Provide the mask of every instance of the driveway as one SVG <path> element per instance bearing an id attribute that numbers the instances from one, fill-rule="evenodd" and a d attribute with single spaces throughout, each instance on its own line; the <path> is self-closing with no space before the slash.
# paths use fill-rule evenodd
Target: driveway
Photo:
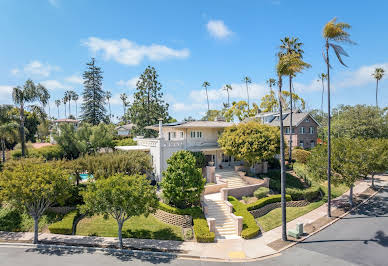
<path id="1" fill-rule="evenodd" d="M 386 188 L 365 205 L 334 224 L 303 242 L 287 250 L 280 255 L 264 260 L 246 263 L 233 263 L 229 265 L 334 265 L 338 266 L 347 265 L 388 265 L 388 188 Z M 91 265 L 95 266 L 106 265 L 180 265 L 184 266 L 199 265 L 225 265 L 225 263 L 217 262 L 194 261 L 178 259 L 170 256 L 140 255 L 131 256 L 118 253 L 112 253 L 94 252 L 90 253 L 76 250 L 44 249 L 9 247 L 0 247 L 0 265 L 53 265 L 57 266 L 68 265 Z"/>

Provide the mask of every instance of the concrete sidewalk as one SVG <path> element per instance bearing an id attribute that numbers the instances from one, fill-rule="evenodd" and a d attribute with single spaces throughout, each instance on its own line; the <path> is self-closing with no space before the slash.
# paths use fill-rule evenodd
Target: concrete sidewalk
<path id="1" fill-rule="evenodd" d="M 279 253 L 277 251 L 268 246 L 268 244 L 281 238 L 281 226 L 269 231 L 264 233 L 260 236 L 254 239 L 248 240 L 240 239 L 226 240 L 219 240 L 215 243 L 205 243 L 141 239 L 124 239 L 124 246 L 134 249 L 139 250 L 159 251 L 177 253 L 177 255 L 207 259 L 234 260 L 251 260 Z M 43 233 L 39 235 L 39 240 L 44 243 L 71 245 L 76 246 L 113 247 L 117 247 L 118 242 L 117 238 L 107 237 L 73 236 L 69 235 L 49 234 Z M 286 228 L 295 228 L 296 224 L 300 222 L 305 224 L 309 224 L 327 215 L 327 203 L 318 208 L 288 223 Z M 0 232 L 0 240 L 11 242 L 31 242 L 33 238 L 33 232 Z M 359 194 L 366 190 L 370 185 L 370 180 L 366 180 L 361 182 L 354 187 L 354 194 Z M 384 186 L 388 186 L 388 176 L 376 176 L 376 185 Z M 341 201 L 348 200 L 348 192 L 333 200 L 333 204 L 332 211 L 336 210 L 336 203 Z"/>

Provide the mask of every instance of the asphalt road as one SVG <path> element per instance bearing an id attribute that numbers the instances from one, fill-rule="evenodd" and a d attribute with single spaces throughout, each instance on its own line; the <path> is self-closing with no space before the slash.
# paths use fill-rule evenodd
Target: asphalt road
<path id="1" fill-rule="evenodd" d="M 388 187 L 368 203 L 336 223 L 301 243 L 287 250 L 280 255 L 264 260 L 246 263 L 234 263 L 230 265 L 334 265 L 338 266 L 347 265 L 388 265 Z M 216 266 L 226 264 L 219 262 L 197 261 L 185 260 L 167 256 L 143 255 L 123 255 L 119 253 L 87 252 L 76 250 L 62 249 L 43 249 L 12 247 L 0 247 L 0 265 L 30 266 L 35 265 L 43 266 L 47 265 L 54 266 L 73 265 L 91 265 L 95 266 L 110 265 L 179 265 L 183 266 L 200 265 Z"/>

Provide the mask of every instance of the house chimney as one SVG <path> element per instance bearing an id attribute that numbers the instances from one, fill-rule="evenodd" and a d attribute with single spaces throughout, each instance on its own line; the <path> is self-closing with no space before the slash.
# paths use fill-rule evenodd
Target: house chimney
<path id="1" fill-rule="evenodd" d="M 159 120 L 159 139 L 162 139 L 163 137 L 162 127 L 163 119 L 161 118 L 157 119 Z"/>

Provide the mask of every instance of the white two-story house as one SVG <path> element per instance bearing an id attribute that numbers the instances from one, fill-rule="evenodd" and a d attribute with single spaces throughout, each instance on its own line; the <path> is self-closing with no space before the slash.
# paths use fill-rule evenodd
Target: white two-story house
<path id="1" fill-rule="evenodd" d="M 162 177 L 162 173 L 167 167 L 167 161 L 174 152 L 181 150 L 186 150 L 198 152 L 202 152 L 206 157 L 208 162 L 214 162 L 214 164 L 217 168 L 222 167 L 232 166 L 240 163 L 240 161 L 235 161 L 234 158 L 224 154 L 217 141 L 222 132 L 225 128 L 233 125 L 234 123 L 222 121 L 189 121 L 185 122 L 177 122 L 165 124 L 160 123 L 157 125 L 147 127 L 148 129 L 152 129 L 159 132 L 159 136 L 156 138 L 146 138 L 138 137 L 134 140 L 138 141 L 136 146 L 115 147 L 120 150 L 138 150 L 149 151 L 152 157 L 152 160 L 154 171 L 156 181 L 161 181 Z"/>

